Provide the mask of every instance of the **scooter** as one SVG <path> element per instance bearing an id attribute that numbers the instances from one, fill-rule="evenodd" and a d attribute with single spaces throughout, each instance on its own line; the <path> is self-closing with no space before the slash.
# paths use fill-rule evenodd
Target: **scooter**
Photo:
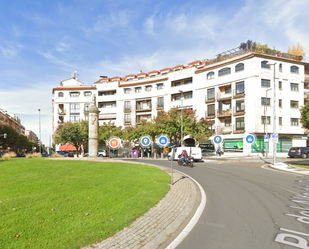
<path id="1" fill-rule="evenodd" d="M 185 163 L 184 167 L 185 166 L 193 167 L 193 163 L 194 159 L 192 156 L 187 156 L 189 157 L 185 158 L 184 165 Z M 183 164 L 181 159 L 181 155 L 179 155 L 178 158 L 177 162 L 179 166 L 182 166 Z"/>

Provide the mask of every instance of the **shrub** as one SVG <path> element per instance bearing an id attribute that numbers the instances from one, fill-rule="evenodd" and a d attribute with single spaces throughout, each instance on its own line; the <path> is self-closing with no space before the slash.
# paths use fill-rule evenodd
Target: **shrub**
<path id="1" fill-rule="evenodd" d="M 51 157 L 56 158 L 61 157 L 63 156 L 57 153 L 53 153 Z"/>
<path id="2" fill-rule="evenodd" d="M 26 154 L 26 158 L 36 158 L 41 157 L 43 156 L 39 153 L 28 153 L 30 154 Z"/>
<path id="3" fill-rule="evenodd" d="M 8 160 L 8 159 L 16 157 L 16 154 L 14 152 L 10 152 L 8 153 L 7 153 L 2 156 L 3 160 Z"/>

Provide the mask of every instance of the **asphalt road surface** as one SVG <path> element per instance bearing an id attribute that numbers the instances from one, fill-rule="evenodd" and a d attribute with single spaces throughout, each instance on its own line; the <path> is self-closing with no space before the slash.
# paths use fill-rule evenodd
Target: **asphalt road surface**
<path id="1" fill-rule="evenodd" d="M 193 177 L 203 188 L 206 193 L 207 199 L 206 207 L 197 224 L 190 233 L 176 249 L 244 249 L 309 248 L 309 176 L 304 176 L 273 170 L 263 166 L 265 162 L 257 160 L 250 161 L 212 160 L 212 161 L 195 163 L 195 168 L 179 167 L 175 161 L 173 167 Z M 163 166 L 170 167 L 171 162 L 163 160 L 155 160 L 147 159 L 142 161 Z"/>

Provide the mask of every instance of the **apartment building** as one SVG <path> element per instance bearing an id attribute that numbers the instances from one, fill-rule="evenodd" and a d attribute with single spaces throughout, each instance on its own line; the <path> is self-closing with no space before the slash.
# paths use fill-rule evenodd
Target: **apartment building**
<path id="1" fill-rule="evenodd" d="M 22 135 L 25 135 L 25 128 L 21 123 L 21 121 L 19 117 L 15 115 L 10 115 L 7 111 L 0 109 L 0 125 L 3 126 L 8 126 L 12 127 L 15 131 Z"/>
<path id="2" fill-rule="evenodd" d="M 198 117 L 204 117 L 214 122 L 212 127 L 214 134 L 221 135 L 224 139 L 224 152 L 248 154 L 255 153 L 265 153 L 267 148 L 272 148 L 272 141 L 264 142 L 264 134 L 278 133 L 277 153 L 286 153 L 291 146 L 307 145 L 307 136 L 300 123 L 300 113 L 299 108 L 304 105 L 309 88 L 309 64 L 301 61 L 298 57 L 289 54 L 270 51 L 259 53 L 236 49 L 218 56 L 214 59 L 208 60 L 197 60 L 184 65 L 178 65 L 174 67 L 151 71 L 147 73 L 140 71 L 136 74 L 130 74 L 123 77 L 116 76 L 111 78 L 103 77 L 95 82 L 98 107 L 100 111 L 100 126 L 104 122 L 112 121 L 118 126 L 126 126 L 139 124 L 142 119 L 150 120 L 157 115 L 157 111 L 162 109 L 166 111 L 173 107 L 195 109 Z M 244 138 L 248 133 L 255 136 L 256 142 L 253 146 L 249 146 L 244 142 Z"/>
<path id="3" fill-rule="evenodd" d="M 52 89 L 52 108 L 53 116 L 52 120 L 53 134 L 57 129 L 60 126 L 69 121 L 74 122 L 82 120 L 88 120 L 89 110 L 91 103 L 93 94 L 97 94 L 96 87 L 86 85 L 77 79 L 77 72 L 74 72 L 71 78 L 60 82 L 60 85 Z M 56 151 L 60 149 L 60 145 L 56 145 Z"/>

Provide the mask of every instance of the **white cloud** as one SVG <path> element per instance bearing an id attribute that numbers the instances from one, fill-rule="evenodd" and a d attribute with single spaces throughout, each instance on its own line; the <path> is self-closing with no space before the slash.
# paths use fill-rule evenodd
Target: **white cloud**
<path id="1" fill-rule="evenodd" d="M 60 53 L 62 53 L 68 50 L 71 46 L 71 44 L 66 43 L 62 42 L 58 42 L 60 43 L 56 44 L 55 50 Z"/>

